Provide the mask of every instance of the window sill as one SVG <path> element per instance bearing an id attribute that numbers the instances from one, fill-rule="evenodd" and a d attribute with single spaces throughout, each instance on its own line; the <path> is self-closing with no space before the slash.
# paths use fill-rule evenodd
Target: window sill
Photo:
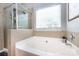
<path id="1" fill-rule="evenodd" d="M 61 28 L 49 28 L 51 29 L 45 28 L 37 28 L 33 30 L 38 31 L 65 31 Z"/>

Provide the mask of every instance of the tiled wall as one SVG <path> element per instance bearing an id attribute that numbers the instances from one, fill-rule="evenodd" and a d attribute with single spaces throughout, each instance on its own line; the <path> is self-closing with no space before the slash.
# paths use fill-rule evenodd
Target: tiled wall
<path id="1" fill-rule="evenodd" d="M 76 19 L 75 19 L 67 23 L 67 31 L 69 32 L 67 32 L 69 40 L 71 41 L 71 34 L 73 34 L 74 38 L 72 41 L 72 43 L 79 47 L 79 18 L 78 18 Z"/>
<path id="2" fill-rule="evenodd" d="M 68 40 L 74 44 L 78 47 L 79 47 L 79 32 L 67 32 Z M 74 37 L 72 41 L 71 39 L 71 35 L 72 33 Z"/>
<path id="3" fill-rule="evenodd" d="M 1 51 L 4 47 L 4 34 L 3 21 L 3 10 L 4 9 L 0 8 L 0 49 Z"/>
<path id="4" fill-rule="evenodd" d="M 66 36 L 66 32 L 64 31 L 34 31 L 34 35 L 36 36 L 40 36 L 49 37 L 57 37 L 62 38 L 62 36 Z"/>
<path id="5" fill-rule="evenodd" d="M 17 42 L 24 39 L 32 36 L 33 34 L 33 33 L 32 29 L 17 29 L 19 30 L 14 29 L 10 29 L 9 28 L 8 32 L 7 36 L 8 34 L 7 40 L 8 38 L 8 49 L 9 55 L 14 56 L 15 54 L 15 46 L 16 42 Z"/>

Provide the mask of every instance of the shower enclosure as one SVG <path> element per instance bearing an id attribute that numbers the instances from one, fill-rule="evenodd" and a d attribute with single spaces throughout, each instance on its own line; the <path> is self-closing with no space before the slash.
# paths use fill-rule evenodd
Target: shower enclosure
<path id="1" fill-rule="evenodd" d="M 32 8 L 28 8 L 23 5 L 23 4 L 18 3 L 16 4 L 11 4 L 9 7 L 5 8 L 6 16 L 7 21 L 5 22 L 7 23 L 6 27 L 9 29 L 31 29 L 31 25 L 29 24 L 31 24 L 30 17 L 29 17 L 31 14 L 32 13 L 28 11 Z"/>
<path id="2" fill-rule="evenodd" d="M 31 18 L 30 17 L 32 14 L 31 11 L 30 11 L 32 8 L 28 8 L 24 4 L 18 3 L 17 4 L 11 4 L 8 6 L 4 8 L 5 13 L 4 14 L 5 14 L 5 28 L 4 31 L 6 32 L 4 34 L 5 37 L 4 37 L 4 42 L 5 43 L 4 46 L 5 48 L 8 48 L 8 45 L 10 45 L 10 43 L 9 43 L 9 37 L 10 37 L 11 33 L 9 34 L 9 30 L 10 30 L 10 33 L 13 28 L 14 30 L 21 29 L 23 30 L 23 29 L 32 29 L 32 25 L 31 25 L 32 23 L 31 23 Z M 9 35 L 9 36 L 8 36 Z"/>

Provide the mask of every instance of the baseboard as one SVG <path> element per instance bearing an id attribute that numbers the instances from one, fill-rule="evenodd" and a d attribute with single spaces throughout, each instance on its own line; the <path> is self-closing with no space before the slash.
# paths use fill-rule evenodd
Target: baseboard
<path id="1" fill-rule="evenodd" d="M 0 52 L 4 52 L 2 51 L 8 52 L 8 49 L 4 48 L 1 50 L 0 51 Z"/>

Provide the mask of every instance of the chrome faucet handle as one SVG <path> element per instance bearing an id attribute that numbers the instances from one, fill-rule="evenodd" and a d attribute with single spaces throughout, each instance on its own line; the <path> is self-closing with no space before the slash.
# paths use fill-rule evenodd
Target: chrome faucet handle
<path id="1" fill-rule="evenodd" d="M 47 39 L 45 42 L 48 43 Z"/>
<path id="2" fill-rule="evenodd" d="M 75 39 L 75 37 L 71 32 L 71 40 Z"/>

